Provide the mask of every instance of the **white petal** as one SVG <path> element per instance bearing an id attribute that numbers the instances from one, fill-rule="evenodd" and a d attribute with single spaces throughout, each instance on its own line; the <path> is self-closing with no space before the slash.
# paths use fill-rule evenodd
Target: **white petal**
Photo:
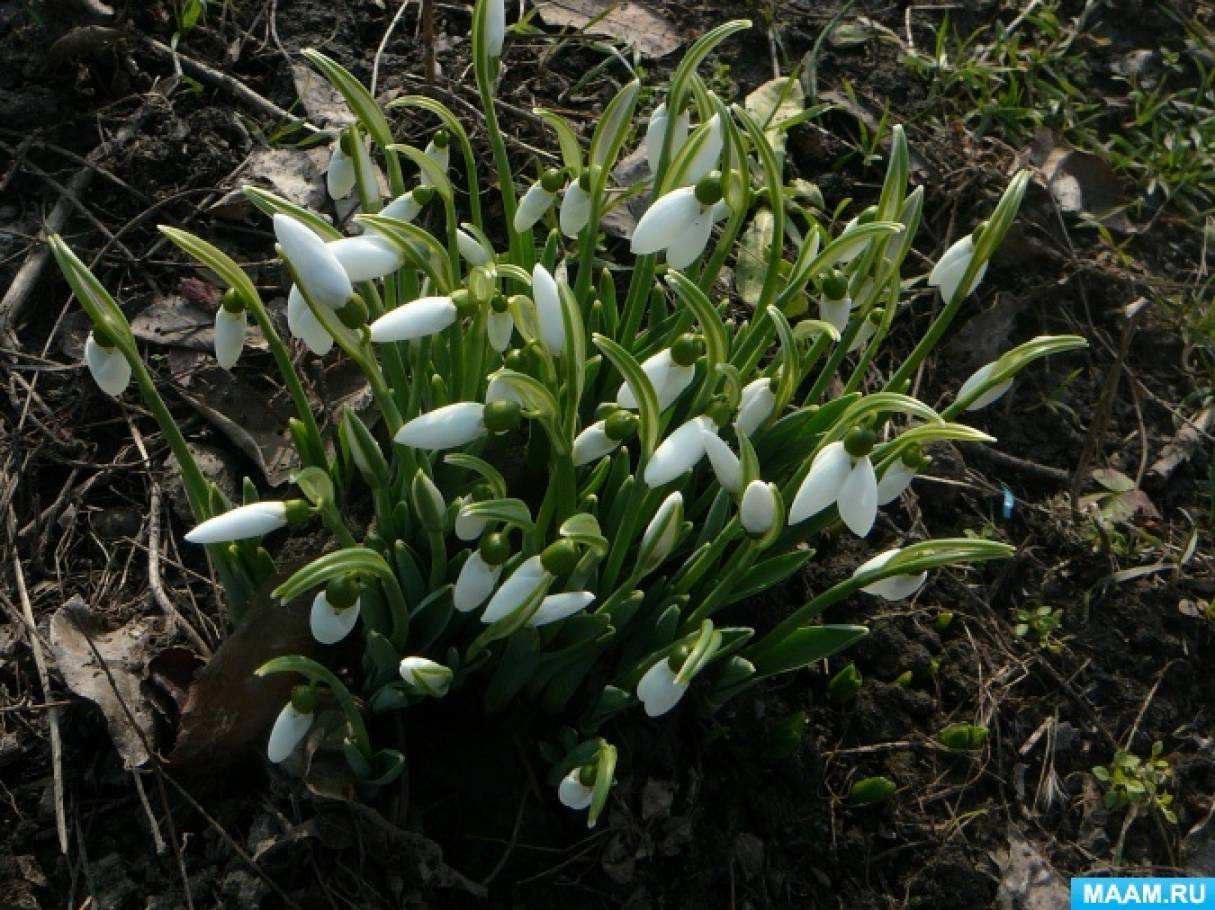
<path id="1" fill-rule="evenodd" d="M 539 608 L 530 621 L 531 626 L 538 627 L 557 622 L 575 614 L 589 606 L 595 599 L 595 594 L 588 591 L 578 591 L 555 594 L 547 596 L 543 599 Z"/>
<path id="2" fill-rule="evenodd" d="M 326 174 L 326 183 L 328 195 L 334 200 L 344 199 L 351 195 L 356 185 L 356 172 L 352 158 L 343 152 L 339 143 L 335 143 Z"/>
<path id="3" fill-rule="evenodd" d="M 345 270 L 350 280 L 356 282 L 377 279 L 394 273 L 404 264 L 404 257 L 397 246 L 386 238 L 375 234 L 368 234 L 362 236 L 345 238 L 328 243 L 327 247 L 334 255 Z"/>
<path id="4" fill-rule="evenodd" d="M 674 238 L 667 248 L 666 255 L 667 263 L 670 267 L 681 270 L 687 268 L 701 256 L 711 236 L 713 223 L 711 208 L 702 208 L 698 216 L 679 234 Z"/>
<path id="5" fill-rule="evenodd" d="M 329 602 L 323 589 L 314 598 L 310 614 L 310 629 L 314 639 L 321 644 L 333 644 L 345 638 L 353 628 L 357 621 L 360 613 L 360 602 L 357 598 L 352 606 L 341 610 L 335 609 Z"/>
<path id="6" fill-rule="evenodd" d="M 449 687 L 453 676 L 452 670 L 444 665 L 423 657 L 409 656 L 400 660 L 399 673 L 402 679 L 410 686 L 426 690 L 428 694 L 445 695 Z M 432 689 L 437 691 L 431 693 Z"/>
<path id="7" fill-rule="evenodd" d="M 425 450 L 439 450 L 463 446 L 487 434 L 487 430 L 483 421 L 484 405 L 477 402 L 459 402 L 430 411 L 409 421 L 398 430 L 394 438 L 397 444 Z"/>
<path id="8" fill-rule="evenodd" d="M 588 808 L 593 800 L 593 788 L 585 786 L 580 780 L 581 768 L 575 768 L 562 779 L 558 787 L 558 798 L 563 805 L 575 811 L 580 811 Z"/>
<path id="9" fill-rule="evenodd" d="M 287 318 L 288 326 L 293 335 L 301 339 L 314 354 L 322 357 L 332 349 L 334 340 L 313 313 L 296 286 L 292 285 L 288 296 L 287 307 Z"/>
<path id="10" fill-rule="evenodd" d="M 664 657 L 651 666 L 642 677 L 637 686 L 637 696 L 643 704 L 647 717 L 657 717 L 670 711 L 682 698 L 687 691 L 688 685 L 675 682 L 675 673 L 670 667 L 668 659 Z"/>
<path id="11" fill-rule="evenodd" d="M 490 311 L 487 321 L 487 337 L 492 348 L 500 353 L 504 351 L 509 347 L 513 331 L 513 320 L 509 312 L 505 313 L 499 313 Z"/>
<path id="12" fill-rule="evenodd" d="M 443 173 L 448 172 L 450 157 L 450 145 L 440 148 L 432 141 L 429 142 L 424 150 L 424 154 L 434 162 Z"/>
<path id="13" fill-rule="evenodd" d="M 993 362 L 984 365 L 977 370 L 962 384 L 957 394 L 957 399 L 961 399 L 972 393 L 975 389 L 989 381 L 997 365 Z M 966 407 L 965 411 L 973 411 L 982 409 L 993 403 L 1004 395 L 1010 389 L 1013 379 L 1009 379 L 993 387 L 980 395 Z"/>
<path id="14" fill-rule="evenodd" d="M 727 218 L 732 213 L 728 202 L 723 197 L 711 207 L 710 211 L 712 222 L 717 223 Z"/>
<path id="15" fill-rule="evenodd" d="M 695 466 L 705 454 L 704 434 L 706 429 L 705 424 L 713 424 L 708 418 L 698 417 L 686 422 L 668 436 L 658 447 L 647 464 L 644 473 L 645 484 L 651 488 L 656 488 L 672 481 Z"/>
<path id="16" fill-rule="evenodd" d="M 387 204 L 379 213 L 382 216 L 406 222 L 412 222 L 422 210 L 422 206 L 415 198 L 412 191 L 401 195 Z"/>
<path id="17" fill-rule="evenodd" d="M 523 405 L 522 400 L 517 391 L 501 377 L 495 374 L 491 377 L 486 390 L 485 399 L 487 404 L 497 401 L 512 401 Z"/>
<path id="18" fill-rule="evenodd" d="M 243 347 L 247 329 L 246 317 L 243 310 L 237 313 L 230 312 L 221 306 L 217 312 L 214 329 L 214 346 L 218 365 L 226 370 L 230 370 L 238 360 Z"/>
<path id="19" fill-rule="evenodd" d="M 382 343 L 415 340 L 435 334 L 449 327 L 456 321 L 457 313 L 456 307 L 449 297 L 425 297 L 399 307 L 384 314 L 370 325 L 371 341 Z"/>
<path id="20" fill-rule="evenodd" d="M 775 406 L 775 396 L 772 391 L 770 379 L 765 377 L 753 381 L 742 389 L 740 407 L 736 422 L 737 429 L 748 437 L 770 416 Z"/>
<path id="21" fill-rule="evenodd" d="M 658 106 L 650 116 L 645 139 L 646 154 L 651 174 L 656 176 L 662 154 L 668 120 L 668 111 L 665 103 Z M 686 111 L 679 114 L 672 130 L 672 147 L 668 157 L 668 162 L 676 155 L 687 138 L 689 130 L 689 119 Z"/>
<path id="22" fill-rule="evenodd" d="M 491 251 L 487 250 L 482 244 L 471 235 L 460 229 L 456 230 L 457 247 L 460 255 L 471 266 L 484 266 L 491 262 L 493 258 Z"/>
<path id="23" fill-rule="evenodd" d="M 852 303 L 850 298 L 845 297 L 835 301 L 824 298 L 820 300 L 819 307 L 820 319 L 832 325 L 841 333 L 845 331 L 848 325 L 852 308 Z"/>
<path id="24" fill-rule="evenodd" d="M 484 603 L 491 593 L 502 570 L 502 566 L 491 566 L 486 563 L 478 550 L 474 550 L 463 565 L 453 590 L 453 606 L 459 612 L 464 613 L 469 612 Z"/>
<path id="25" fill-rule="evenodd" d="M 834 504 L 842 486 L 852 471 L 852 462 L 842 442 L 834 442 L 823 448 L 816 456 L 809 471 L 799 487 L 789 511 L 788 521 L 790 525 L 796 524 L 820 512 Z"/>
<path id="26" fill-rule="evenodd" d="M 540 182 L 535 182 L 528 190 L 520 201 L 515 213 L 514 224 L 516 232 L 523 233 L 532 228 L 536 222 L 540 220 L 553 204 L 555 200 L 555 195 L 547 191 Z"/>
<path id="27" fill-rule="evenodd" d="M 564 191 L 559 213 L 559 222 L 562 233 L 568 237 L 575 238 L 588 223 L 591 212 L 591 195 L 581 187 L 577 179 L 568 184 Z"/>
<path id="28" fill-rule="evenodd" d="M 878 482 L 877 493 L 879 506 L 885 505 L 897 499 L 908 487 L 916 475 L 916 471 L 904 464 L 901 459 L 897 459 L 889 466 Z"/>
<path id="29" fill-rule="evenodd" d="M 601 420 L 591 425 L 581 432 L 574 440 L 572 457 L 575 467 L 579 467 L 599 459 L 615 450 L 621 443 L 611 439 L 606 433 L 605 429 L 606 421 Z"/>
<path id="30" fill-rule="evenodd" d="M 104 393 L 116 398 L 120 397 L 129 383 L 131 375 L 131 366 L 115 346 L 107 348 L 98 344 L 90 331 L 85 343 L 84 358 L 87 366 L 94 380 Z"/>
<path id="31" fill-rule="evenodd" d="M 907 574 L 890 576 L 862 587 L 862 591 L 893 601 L 903 599 L 915 593 L 926 582 L 927 572 L 922 572 L 915 575 Z M 857 567 L 853 574 L 854 578 L 867 571 L 879 569 L 901 551 L 896 548 L 879 554 Z"/>
<path id="32" fill-rule="evenodd" d="M 715 433 L 707 431 L 704 434 L 703 443 L 714 472 L 721 486 L 731 493 L 736 494 L 742 490 L 742 470 L 739 458 L 725 442 Z"/>
<path id="33" fill-rule="evenodd" d="M 537 314 L 537 320 L 542 338 L 554 354 L 560 354 L 564 350 L 565 342 L 564 322 L 558 288 L 551 274 L 542 264 L 537 263 L 533 268 L 532 279 L 532 294 Z"/>
<path id="34" fill-rule="evenodd" d="M 719 115 L 715 114 L 708 122 L 709 126 L 708 135 L 686 170 L 683 179 L 685 184 L 694 184 L 717 167 L 723 148 L 723 134 Z"/>
<path id="35" fill-rule="evenodd" d="M 299 280 L 318 303 L 336 309 L 343 308 L 353 294 L 352 284 L 344 269 L 322 239 L 308 227 L 294 218 L 280 213 L 275 215 L 273 220 L 276 237 Z"/>
<path id="36" fill-rule="evenodd" d="M 276 501 L 268 501 L 244 505 L 206 520 L 184 535 L 188 542 L 199 544 L 214 544 L 259 537 L 286 526 L 287 522 L 285 503 Z"/>
<path id="37" fill-rule="evenodd" d="M 454 529 L 457 537 L 464 542 L 471 542 L 479 539 L 488 523 L 488 519 L 483 516 L 466 511 L 465 506 L 471 503 L 471 499 L 465 499 L 463 504 L 457 514 L 454 524 Z"/>
<path id="38" fill-rule="evenodd" d="M 510 615 L 539 590 L 550 583 L 553 576 L 546 572 L 541 564 L 539 556 L 534 556 L 519 566 L 494 594 L 481 617 L 482 623 L 491 623 Z"/>
<path id="39" fill-rule="evenodd" d="M 638 254 L 655 253 L 666 248 L 700 216 L 702 207 L 696 198 L 694 188 L 684 187 L 666 194 L 652 204 L 641 217 L 635 230 L 631 242 L 631 251 Z"/>
<path id="40" fill-rule="evenodd" d="M 271 731 L 267 748 L 267 757 L 271 762 L 278 763 L 289 757 L 296 747 L 306 736 L 313 722 L 313 714 L 299 712 L 289 701 L 280 712 L 276 719 Z"/>
<path id="41" fill-rule="evenodd" d="M 743 496 L 740 508 L 740 521 L 746 531 L 757 536 L 765 534 L 771 529 L 775 520 L 776 502 L 771 486 L 767 483 L 757 479 L 748 484 Z"/>
<path id="42" fill-rule="evenodd" d="M 954 296 L 966 270 L 969 266 L 974 254 L 973 235 L 966 235 L 948 248 L 934 267 L 929 276 L 928 285 L 938 287 L 943 300 L 948 303 Z M 986 261 L 976 273 L 974 280 L 963 296 L 968 295 L 976 288 L 986 273 L 988 264 Z"/>
<path id="43" fill-rule="evenodd" d="M 646 359 L 641 365 L 642 371 L 646 374 L 654 388 L 660 411 L 664 411 L 674 403 L 693 381 L 695 374 L 694 366 L 682 366 L 674 362 L 671 356 L 670 349 L 666 348 Z M 635 409 L 639 406 L 631 387 L 626 380 L 618 389 L 616 401 L 621 408 Z"/>
<path id="44" fill-rule="evenodd" d="M 860 537 L 865 537 L 872 528 L 877 515 L 877 485 L 876 476 L 870 458 L 865 456 L 858 459 L 840 489 L 837 502 L 840 517 L 851 530 Z"/>
<path id="45" fill-rule="evenodd" d="M 485 38 L 488 55 L 491 59 L 501 57 L 505 32 L 505 0 L 487 0 L 485 15 Z"/>
<path id="46" fill-rule="evenodd" d="M 644 551 L 652 547 L 657 561 L 664 560 L 674 546 L 679 533 L 682 516 L 683 497 L 681 492 L 677 491 L 666 497 L 647 526 L 640 545 L 640 550 Z"/>

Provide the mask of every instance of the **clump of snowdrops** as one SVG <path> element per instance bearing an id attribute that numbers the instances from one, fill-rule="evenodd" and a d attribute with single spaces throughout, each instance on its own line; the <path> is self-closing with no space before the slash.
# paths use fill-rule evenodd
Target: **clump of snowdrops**
<path id="1" fill-rule="evenodd" d="M 873 361 L 905 304 L 902 267 L 922 216 L 923 188 L 909 191 L 907 143 L 896 128 L 880 198 L 834 236 L 797 204 L 783 177 L 781 123 L 762 123 L 707 91 L 696 70 L 718 43 L 749 25 L 731 21 L 700 38 L 680 64 L 654 111 L 638 112 L 639 82 L 625 84 L 598 118 L 588 148 L 555 112 L 537 111 L 556 136 L 563 164 L 530 176 L 513 170 L 497 122 L 494 91 L 504 40 L 503 0 L 477 0 L 473 30 L 475 69 L 497 175 L 481 174 L 466 131 L 449 109 L 427 96 L 401 97 L 389 105 L 439 125 L 424 150 L 395 142 L 385 111 L 345 69 L 315 50 L 304 55 L 343 96 L 357 120 L 334 139 L 326 186 L 335 200 L 357 194 L 357 212 L 344 233 L 327 218 L 256 188 L 245 192 L 272 221 L 288 293 L 287 325 L 314 357 L 347 357 L 363 370 L 375 405 L 366 413 L 344 410 L 334 433 L 322 434 L 284 342 L 252 281 L 229 256 L 196 235 L 164 226 L 165 235 L 229 286 L 215 321 L 216 357 L 229 370 L 240 356 L 250 319 L 258 325 L 298 411 L 289 426 L 299 453 L 298 497 L 260 502 L 250 483 L 239 506 L 203 478 L 154 385 L 118 305 L 58 237 L 50 240 L 57 259 L 94 324 L 84 357 L 101 388 L 119 397 L 133 376 L 180 464 L 197 525 L 185 539 L 206 547 L 238 624 L 248 601 L 275 571 L 263 538 L 286 526 L 320 523 L 336 544 L 277 585 L 277 599 L 312 598 L 311 629 L 321 656 L 270 660 L 260 674 L 292 673 L 299 681 L 268 737 L 269 759 L 282 762 L 304 742 L 339 742 L 365 796 L 402 774 L 404 755 L 372 737 L 375 718 L 472 685 L 492 712 L 524 697 L 565 723 L 543 750 L 559 800 L 596 824 L 612 786 L 617 752 L 602 734 L 613 716 L 639 708 L 654 719 L 691 700 L 710 711 L 768 678 L 810 665 L 858 641 L 865 627 L 820 623 L 822 611 L 858 591 L 893 601 L 912 596 L 933 569 L 1008 556 L 1008 545 L 979 539 L 928 540 L 880 552 L 758 636 L 741 601 L 792 576 L 815 556 L 807 541 L 839 521 L 852 535 L 869 536 L 879 509 L 897 499 L 929 464 L 933 443 L 993 441 L 955 419 L 998 398 L 1032 359 L 1083 344 L 1075 337 L 1036 338 L 977 371 L 940 412 L 906 394 L 912 377 L 978 284 L 1018 209 L 1028 175 L 1017 174 L 987 222 L 949 247 L 928 276 L 943 304 L 916 348 L 884 378 Z M 758 252 L 741 244 L 745 227 L 761 217 L 776 241 L 759 248 L 759 291 L 749 314 L 718 294 L 723 267 Z M 628 256 L 600 240 L 604 216 L 638 194 L 650 200 L 633 233 Z M 626 146 L 643 143 L 652 175 L 636 185 L 619 186 L 612 173 Z M 460 156 L 469 211 L 458 212 L 451 162 Z M 503 219 L 487 223 L 485 197 L 497 182 Z M 350 503 L 370 500 L 371 521 L 351 522 Z"/>

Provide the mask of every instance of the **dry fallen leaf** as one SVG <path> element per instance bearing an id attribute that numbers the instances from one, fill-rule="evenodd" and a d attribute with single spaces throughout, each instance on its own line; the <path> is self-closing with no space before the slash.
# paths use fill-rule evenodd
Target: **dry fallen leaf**
<path id="1" fill-rule="evenodd" d="M 611 37 L 633 46 L 645 56 L 659 58 L 675 51 L 685 43 L 685 39 L 673 22 L 637 2 L 614 0 L 542 0 L 535 5 L 543 21 L 550 26 L 584 29 L 590 34 Z"/>
<path id="2" fill-rule="evenodd" d="M 1062 212 L 1070 214 L 1083 214 L 1120 233 L 1131 233 L 1136 229 L 1123 210 L 1127 202 L 1121 183 L 1108 162 L 1098 156 L 1074 149 L 1048 129 L 1042 128 L 1037 131 L 1029 153 L 1030 160 L 1042 170 L 1038 181 L 1046 187 Z"/>
<path id="3" fill-rule="evenodd" d="M 284 148 L 280 149 L 258 149 L 252 152 L 241 168 L 231 176 L 224 187 L 226 193 L 222 198 L 210 206 L 209 211 L 217 216 L 234 220 L 243 220 L 251 216 L 255 210 L 242 191 L 242 186 L 251 185 L 266 189 L 295 203 L 315 211 L 324 210 L 328 204 L 322 177 L 328 165 L 329 153 L 324 147 L 307 150 Z"/>

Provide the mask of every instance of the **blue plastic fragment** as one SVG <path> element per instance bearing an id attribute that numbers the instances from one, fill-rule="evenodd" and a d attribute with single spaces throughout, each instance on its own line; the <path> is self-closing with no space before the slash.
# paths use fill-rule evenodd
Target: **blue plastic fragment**
<path id="1" fill-rule="evenodd" d="M 1001 486 L 1003 491 L 1002 510 L 1002 516 L 1004 520 L 1011 520 L 1015 511 L 1016 501 L 1015 495 L 1007 485 L 1002 483 Z"/>

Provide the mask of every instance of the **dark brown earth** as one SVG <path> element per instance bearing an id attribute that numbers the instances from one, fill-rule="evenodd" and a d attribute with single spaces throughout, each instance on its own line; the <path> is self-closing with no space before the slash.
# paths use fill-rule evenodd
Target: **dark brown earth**
<path id="1" fill-rule="evenodd" d="M 918 496 L 883 514 L 874 545 L 902 537 L 988 535 L 1017 545 L 1016 558 L 971 572 L 940 572 L 911 604 L 852 600 L 833 609 L 830 620 L 867 623 L 872 635 L 847 655 L 738 700 L 713 718 L 682 709 L 661 725 L 634 719 L 612 728 L 624 768 L 602 827 L 590 834 L 551 799 L 535 744 L 552 733 L 548 720 L 521 711 L 486 721 L 475 703 L 452 699 L 412 712 L 406 737 L 412 767 L 407 811 L 396 793 L 380 815 L 316 796 L 254 755 L 230 755 L 221 769 L 127 773 L 94 705 L 71 696 L 53 665 L 47 692 L 39 681 L 14 569 L 17 564 L 45 645 L 50 615 L 76 594 L 112 626 L 150 615 L 151 654 L 192 644 L 165 624 L 148 585 L 149 474 L 129 428 L 137 427 L 153 461 L 152 477 L 172 491 L 155 425 L 129 398 L 120 410 L 77 368 L 84 325 L 54 268 L 46 270 L 3 348 L 0 501 L 14 531 L 3 536 L 0 649 L 0 907 L 461 907 L 993 907 L 1013 848 L 1027 841 L 1062 878 L 1110 870 L 1125 814 L 1105 811 L 1091 770 L 1122 748 L 1144 757 L 1159 740 L 1172 766 L 1177 824 L 1145 814 L 1126 829 L 1121 862 L 1129 873 L 1211 873 L 1210 831 L 1197 830 L 1215 807 L 1213 732 L 1215 628 L 1200 607 L 1212 597 L 1211 436 L 1166 479 L 1145 472 L 1211 391 L 1209 363 L 1159 302 L 1202 265 L 1201 232 L 1171 213 L 1131 241 L 1129 265 L 1059 215 L 1037 188 L 971 309 L 920 379 L 919 395 L 932 404 L 995 352 L 1040 333 L 1083 333 L 1090 350 L 1040 364 L 975 423 L 999 439 L 995 456 L 970 448 L 939 451 Z M 98 160 L 99 171 L 62 233 L 134 316 L 165 292 L 205 297 L 187 264 L 154 231 L 164 220 L 206 233 L 254 266 L 272 256 L 269 233 L 256 219 L 217 226 L 201 209 L 250 151 L 280 136 L 282 124 L 173 73 L 133 40 L 111 40 L 84 0 L 0 3 L 0 285 L 7 286 L 83 157 L 130 123 L 136 137 Z M 988 213 L 1022 150 L 926 118 L 927 92 L 888 41 L 822 48 L 817 76 L 821 92 L 852 88 L 865 110 L 889 109 L 925 160 L 926 214 L 918 267 Z M 275 4 L 215 5 L 180 48 L 287 109 L 297 101 L 283 54 L 318 45 L 364 79 L 396 5 L 280 0 Z M 588 127 L 612 88 L 605 78 L 566 93 L 603 55 L 540 32 L 512 39 L 502 92 L 517 109 L 557 105 Z M 830 207 L 850 196 L 858 208 L 874 197 L 882 166 L 860 163 L 855 118 L 837 110 L 793 134 L 790 168 L 819 185 Z M 1144 509 L 1103 537 L 1067 497 L 1087 444 L 1090 464 L 1141 479 Z M 735 610 L 763 626 L 855 566 L 867 551 L 843 539 L 825 541 L 806 575 Z M 1097 72 L 1120 52 L 1177 41 L 1168 20 L 1115 0 L 1100 12 L 1090 49 Z M 467 9 L 438 3 L 440 79 L 432 91 L 467 116 L 477 99 L 467 72 Z M 223 625 L 223 612 L 195 559 L 183 566 L 165 535 L 164 584 L 205 636 Z M 180 649 L 134 669 L 157 692 L 162 751 L 170 747 L 181 691 L 198 662 Z M 394 96 L 423 86 L 415 7 L 407 10 L 380 63 L 380 90 Z M 777 3 L 774 26 L 787 61 L 801 60 L 839 4 Z M 721 77 L 743 93 L 771 76 L 769 37 L 759 28 L 725 45 Z M 690 37 L 735 15 L 763 19 L 765 7 L 649 1 Z M 217 448 L 240 474 L 261 477 L 257 465 L 171 391 L 169 401 L 194 441 Z M 1015 610 L 1044 604 L 1064 609 L 1053 648 L 1014 633 Z M 175 26 L 166 5 L 124 7 L 120 28 L 168 43 Z M 988 726 L 990 741 L 973 754 L 938 747 L 934 735 L 952 721 Z M 50 721 L 55 710 L 61 739 L 68 855 L 57 844 Z M 871 774 L 891 777 L 899 792 L 880 808 L 857 807 L 847 799 L 852 782 Z M 852 706 L 828 703 L 825 681 L 851 660 L 866 682 Z M 516 161 L 548 142 L 532 119 L 507 115 Z M 954 13 L 962 34 L 1019 7 L 986 1 Z M 788 755 L 775 755 L 773 732 L 796 711 L 806 713 L 806 734 Z M 905 3 L 859 3 L 855 10 L 902 34 Z M 906 350 L 931 317 L 927 295 L 912 307 L 893 348 Z M 165 387 L 191 362 L 149 347 Z M 1120 361 L 1126 307 L 1148 301 Z M 254 390 L 272 365 L 263 354 L 244 366 Z M 429 123 L 401 120 L 398 135 L 423 142 Z M 915 40 L 931 43 L 930 18 L 916 16 Z M 1119 382 L 1101 429 L 1104 389 Z M 1125 570 L 1160 562 L 1162 570 L 1128 577 Z M 182 519 L 166 507 L 163 519 L 179 534 Z"/>

